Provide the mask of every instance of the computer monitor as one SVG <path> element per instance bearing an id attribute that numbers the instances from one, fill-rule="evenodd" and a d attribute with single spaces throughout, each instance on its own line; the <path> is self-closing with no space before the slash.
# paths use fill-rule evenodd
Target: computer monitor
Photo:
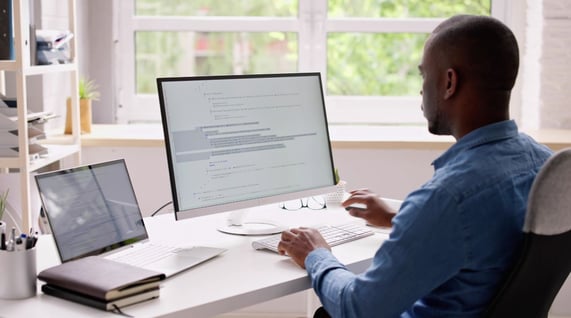
<path id="1" fill-rule="evenodd" d="M 291 73 L 157 78 L 157 83 L 173 200 L 174 212 L 177 220 L 209 214 L 231 211 L 229 222 L 218 229 L 223 232 L 244 235 L 277 233 L 283 230 L 278 224 L 257 224 L 240 216 L 248 208 L 324 194 L 333 191 L 335 183 L 334 165 L 332 156 L 320 72 L 306 73 Z"/>

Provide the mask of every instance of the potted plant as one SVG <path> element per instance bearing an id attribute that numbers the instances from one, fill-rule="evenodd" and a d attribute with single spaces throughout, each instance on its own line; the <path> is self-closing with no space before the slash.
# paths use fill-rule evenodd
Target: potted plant
<path id="1" fill-rule="evenodd" d="M 92 115 L 92 101 L 98 101 L 100 95 L 97 90 L 97 86 L 93 80 L 89 80 L 83 77 L 79 79 L 78 86 L 79 103 L 80 123 L 81 133 L 91 133 Z M 66 119 L 65 134 L 72 134 L 71 105 L 71 98 L 67 98 L 67 112 Z"/>
<path id="2" fill-rule="evenodd" d="M 337 168 L 335 168 L 335 181 L 336 187 L 335 191 L 330 193 L 326 194 L 325 198 L 327 207 L 328 206 L 332 206 L 341 204 L 342 203 L 345 197 L 346 187 L 346 183 L 345 181 L 340 179 L 339 172 Z"/>

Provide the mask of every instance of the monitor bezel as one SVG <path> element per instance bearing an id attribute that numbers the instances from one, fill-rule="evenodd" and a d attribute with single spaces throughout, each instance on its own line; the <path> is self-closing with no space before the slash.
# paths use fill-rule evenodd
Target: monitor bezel
<path id="1" fill-rule="evenodd" d="M 265 197 L 249 199 L 241 201 L 231 202 L 202 207 L 187 209 L 181 209 L 178 200 L 174 161 L 172 154 L 169 125 L 162 84 L 168 82 L 212 80 L 242 79 L 261 78 L 290 77 L 316 77 L 319 83 L 322 112 L 324 119 L 326 138 L 330 140 L 329 130 L 324 96 L 323 91 L 323 85 L 320 72 L 299 72 L 295 73 L 271 73 L 257 74 L 225 75 L 191 76 L 169 77 L 158 77 L 156 80 L 157 84 L 162 126 L 163 130 L 168 167 L 173 207 L 176 220 L 180 220 L 213 214 L 240 210 L 308 197 L 322 195 L 335 191 L 335 167 L 333 159 L 331 142 L 328 143 L 329 158 L 331 167 L 331 185 L 323 186 L 293 192 L 271 195 Z"/>

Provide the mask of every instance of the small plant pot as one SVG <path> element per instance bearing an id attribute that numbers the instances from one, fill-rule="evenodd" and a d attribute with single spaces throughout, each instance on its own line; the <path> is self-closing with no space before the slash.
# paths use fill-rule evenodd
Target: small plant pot
<path id="1" fill-rule="evenodd" d="M 92 107 L 91 102 L 93 101 L 89 99 L 79 99 L 80 105 L 79 111 L 80 115 L 80 128 L 82 134 L 89 133 L 91 132 L 92 118 Z M 64 134 L 72 134 L 71 105 L 71 99 L 68 97 L 67 101 L 66 124 Z"/>
<path id="2" fill-rule="evenodd" d="M 340 180 L 337 184 L 334 192 L 328 193 L 325 196 L 325 200 L 327 207 L 336 207 L 340 206 L 343 201 L 345 197 L 346 191 L 346 182 L 342 180 Z"/>

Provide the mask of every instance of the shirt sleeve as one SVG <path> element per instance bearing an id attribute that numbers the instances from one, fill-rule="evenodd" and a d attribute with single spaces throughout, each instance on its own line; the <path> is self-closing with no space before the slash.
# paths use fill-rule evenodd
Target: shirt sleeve
<path id="1" fill-rule="evenodd" d="M 458 208 L 449 194 L 423 188 L 414 192 L 404 201 L 400 211 L 393 220 L 393 229 L 390 236 L 376 252 L 371 265 L 365 272 L 357 275 L 351 272 L 336 259 L 333 254 L 326 249 L 318 249 L 310 253 L 306 259 L 305 265 L 312 282 L 312 286 L 326 309 L 332 317 L 398 317 L 424 295 L 436 288 L 459 271 L 465 259 L 462 234 L 459 225 Z"/>

